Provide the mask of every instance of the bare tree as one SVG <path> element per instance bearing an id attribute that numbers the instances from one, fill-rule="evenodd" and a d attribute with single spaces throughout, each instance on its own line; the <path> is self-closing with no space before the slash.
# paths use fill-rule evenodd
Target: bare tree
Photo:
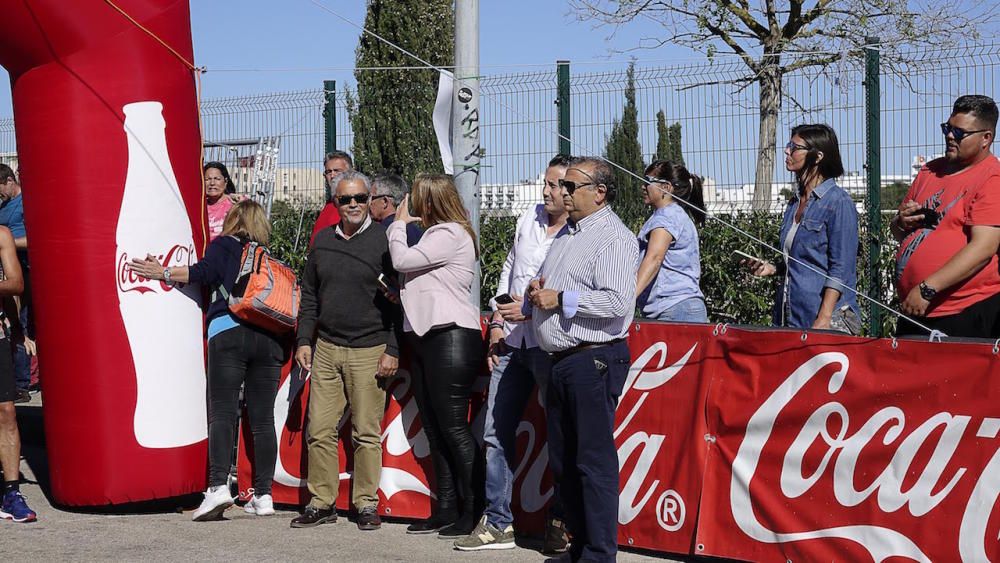
<path id="1" fill-rule="evenodd" d="M 998 9 L 995 0 L 607 0 L 569 0 L 578 18 L 620 26 L 642 17 L 660 23 L 666 32 L 663 37 L 642 39 L 638 48 L 655 48 L 669 43 L 683 45 L 711 56 L 726 53 L 738 56 L 746 66 L 746 75 L 733 81 L 734 86 L 744 88 L 756 82 L 759 86 L 759 138 L 753 208 L 762 209 L 768 207 L 776 154 L 776 127 L 783 100 L 783 80 L 785 75 L 809 67 L 824 68 L 839 61 L 858 62 L 867 37 L 877 37 L 882 63 L 891 69 L 899 69 L 907 61 L 906 52 L 914 47 L 942 48 L 980 37 L 978 31 L 995 23 Z"/>

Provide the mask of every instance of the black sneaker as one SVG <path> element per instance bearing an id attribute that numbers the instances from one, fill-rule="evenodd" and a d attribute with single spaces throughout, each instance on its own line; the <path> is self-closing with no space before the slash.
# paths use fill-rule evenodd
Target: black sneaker
<path id="1" fill-rule="evenodd" d="M 564 522 L 556 518 L 550 518 L 547 523 L 542 553 L 548 555 L 566 553 L 569 542 L 569 538 L 566 527 Z"/>
<path id="2" fill-rule="evenodd" d="M 435 514 L 426 520 L 415 522 L 407 527 L 406 534 L 426 534 L 435 533 L 442 529 L 454 523 L 458 517 L 454 512 L 443 513 Z"/>
<path id="3" fill-rule="evenodd" d="M 30 402 L 31 396 L 28 390 L 24 389 L 18 389 L 17 394 L 13 402 L 16 404 L 20 404 Z"/>
<path id="4" fill-rule="evenodd" d="M 466 536 L 472 533 L 476 526 L 476 522 L 470 513 L 466 513 L 452 524 L 441 529 L 438 533 L 439 538 L 444 539 L 455 539 Z"/>
<path id="5" fill-rule="evenodd" d="M 290 527 L 295 528 L 309 528 L 328 523 L 334 523 L 337 519 L 337 515 L 332 508 L 326 509 L 319 509 L 313 506 L 308 505 L 303 514 L 291 520 Z"/>
<path id="6" fill-rule="evenodd" d="M 381 521 L 375 505 L 364 506 L 359 512 L 356 521 L 358 529 L 367 531 L 372 530 L 378 530 L 381 526 Z"/>

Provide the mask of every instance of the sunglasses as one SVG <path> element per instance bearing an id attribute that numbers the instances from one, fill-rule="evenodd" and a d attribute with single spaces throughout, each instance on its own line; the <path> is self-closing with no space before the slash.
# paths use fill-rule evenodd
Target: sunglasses
<path id="1" fill-rule="evenodd" d="M 600 185 L 593 182 L 577 182 L 560 179 L 558 182 L 559 187 L 565 190 L 568 194 L 572 195 L 577 189 L 586 187 L 591 186 L 596 186 Z"/>
<path id="2" fill-rule="evenodd" d="M 953 126 L 946 122 L 940 124 L 942 134 L 947 137 L 949 134 L 953 136 L 954 140 L 959 144 L 964 138 L 973 134 L 989 131 L 989 129 L 975 130 L 969 131 Z"/>
<path id="3" fill-rule="evenodd" d="M 799 150 L 809 150 L 809 147 L 802 145 L 789 141 L 785 146 L 785 150 L 789 151 L 789 153 L 793 153 Z"/>
<path id="4" fill-rule="evenodd" d="M 670 183 L 668 180 L 646 175 L 644 178 L 646 185 L 653 184 Z"/>
<path id="5" fill-rule="evenodd" d="M 361 194 L 354 194 L 350 195 L 338 196 L 336 198 L 338 205 L 342 206 L 349 205 L 351 202 L 353 200 L 359 204 L 364 204 L 368 203 L 369 199 L 369 194 L 363 193 Z"/>

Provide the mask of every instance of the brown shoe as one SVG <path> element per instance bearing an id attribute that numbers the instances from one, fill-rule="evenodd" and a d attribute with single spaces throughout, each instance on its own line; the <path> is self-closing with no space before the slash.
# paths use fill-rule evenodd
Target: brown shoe
<path id="1" fill-rule="evenodd" d="M 381 521 L 375 505 L 370 505 L 364 507 L 359 511 L 356 522 L 359 530 L 378 530 L 381 526 Z"/>
<path id="2" fill-rule="evenodd" d="M 547 523 L 542 552 L 544 554 L 561 554 L 566 552 L 569 544 L 569 537 L 566 529 L 565 522 L 555 518 L 550 518 Z"/>
<path id="3" fill-rule="evenodd" d="M 293 528 L 308 528 L 317 526 L 323 524 L 336 522 L 337 518 L 337 514 L 332 509 L 319 509 L 309 504 L 305 509 L 303 514 L 293 519 L 289 526 Z"/>

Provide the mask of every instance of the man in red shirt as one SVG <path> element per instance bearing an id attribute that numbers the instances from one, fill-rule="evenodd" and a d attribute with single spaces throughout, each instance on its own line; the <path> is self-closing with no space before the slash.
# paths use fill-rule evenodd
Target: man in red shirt
<path id="1" fill-rule="evenodd" d="M 339 224 L 340 218 L 336 203 L 332 199 L 335 191 L 333 182 L 334 178 L 343 172 L 354 169 L 353 160 L 349 153 L 342 151 L 334 151 L 326 154 L 324 161 L 325 196 L 327 202 L 316 220 L 310 240 L 310 248 L 318 232 L 325 228 Z"/>
<path id="2" fill-rule="evenodd" d="M 1000 272 L 997 253 L 1000 246 L 1000 161 L 991 153 L 998 117 L 997 105 L 990 97 L 978 95 L 968 95 L 957 98 L 950 118 L 940 126 L 947 142 L 945 156 L 928 163 L 920 170 L 891 225 L 892 234 L 901 242 L 896 259 L 896 279 L 903 312 L 929 328 L 954 337 L 1000 338 Z M 925 330 L 901 317 L 897 335 L 928 334 Z"/>

